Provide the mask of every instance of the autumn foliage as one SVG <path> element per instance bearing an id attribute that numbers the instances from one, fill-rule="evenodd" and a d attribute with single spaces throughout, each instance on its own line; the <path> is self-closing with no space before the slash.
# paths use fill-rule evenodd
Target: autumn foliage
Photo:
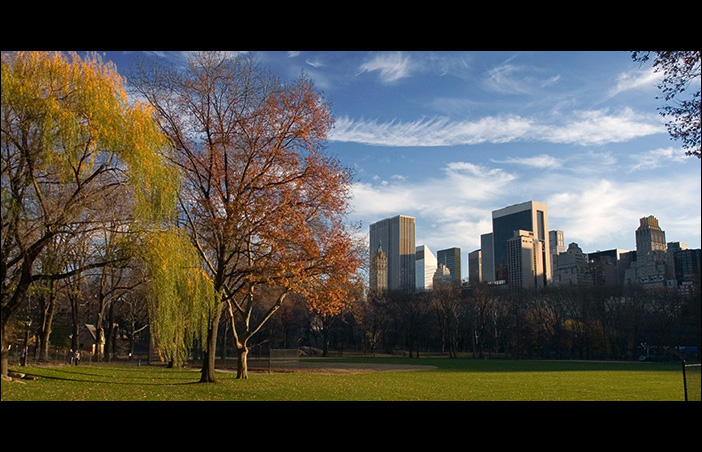
<path id="1" fill-rule="evenodd" d="M 348 299 L 348 291 L 356 278 L 360 257 L 344 221 L 351 181 L 349 172 L 321 151 L 333 122 L 329 105 L 304 76 L 292 84 L 284 84 L 260 68 L 253 60 L 243 57 L 233 58 L 215 51 L 193 55 L 187 70 L 142 65 L 132 80 L 140 91 L 157 109 L 161 126 L 172 142 L 175 150 L 175 162 L 184 177 L 180 198 L 182 225 L 198 250 L 224 308 L 228 309 L 240 358 L 239 377 L 246 378 L 247 342 L 277 310 L 289 294 L 295 293 L 305 298 L 310 308 L 326 314 L 336 314 Z M 220 312 L 216 312 L 210 324 L 210 338 L 207 345 L 208 362 L 203 367 L 203 381 L 214 381 L 213 357 Z"/>
<path id="2" fill-rule="evenodd" d="M 50 272 L 40 264 L 54 242 L 88 243 L 101 231 L 124 232 L 163 221 L 175 213 L 176 175 L 166 163 L 170 144 L 155 123 L 153 109 L 149 105 L 130 101 L 123 87 L 123 79 L 112 64 L 105 64 L 96 53 L 81 59 L 76 53 L 68 55 L 60 52 L 8 52 L 2 54 L 2 240 L 0 263 L 3 343 L 2 348 L 2 373 L 7 372 L 7 329 L 9 320 L 25 300 L 30 287 L 43 281 L 55 281 L 80 273 L 83 269 L 75 266 Z M 86 268 L 109 265 L 108 260 L 86 262 Z M 110 255 L 109 261 L 122 258 Z"/>

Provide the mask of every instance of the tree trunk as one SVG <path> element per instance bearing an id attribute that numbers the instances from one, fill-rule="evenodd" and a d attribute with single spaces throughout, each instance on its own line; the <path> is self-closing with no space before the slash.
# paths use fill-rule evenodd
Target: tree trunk
<path id="1" fill-rule="evenodd" d="M 115 351 L 114 336 L 115 331 L 114 328 L 114 309 L 115 299 L 111 299 L 109 303 L 108 312 L 108 318 L 106 323 L 105 334 L 104 355 L 107 362 L 111 362 Z"/>
<path id="2" fill-rule="evenodd" d="M 237 348 L 238 356 L 237 375 L 237 379 L 248 379 L 248 366 L 247 359 L 249 350 L 246 344 L 244 344 Z"/>
<path id="3" fill-rule="evenodd" d="M 222 307 L 218 305 L 215 309 L 214 316 L 210 323 L 208 330 L 207 342 L 205 347 L 201 373 L 200 383 L 216 382 L 215 373 L 216 346 L 218 329 L 222 310 Z"/>
<path id="4" fill-rule="evenodd" d="M 6 317 L 10 317 L 4 312 L 2 312 L 2 319 L 0 322 L 0 335 L 1 339 L 0 356 L 0 372 L 2 377 L 4 378 L 8 376 L 9 365 L 8 361 L 9 353 L 9 339 L 7 335 L 8 331 L 8 321 Z"/>
<path id="5" fill-rule="evenodd" d="M 56 305 L 54 287 L 54 281 L 49 281 L 49 292 L 47 298 L 40 298 L 41 315 L 39 333 L 39 361 L 49 361 L 49 344 L 52 324 Z"/>

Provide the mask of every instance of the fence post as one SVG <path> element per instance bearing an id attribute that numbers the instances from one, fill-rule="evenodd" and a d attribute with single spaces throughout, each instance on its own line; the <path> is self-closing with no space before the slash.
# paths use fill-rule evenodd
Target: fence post
<path id="1" fill-rule="evenodd" d="M 686 365 L 686 361 L 684 360 L 682 360 L 682 371 L 683 377 L 684 391 L 685 401 L 688 401 L 687 387 L 686 380 L 686 369 L 685 371 Z"/>

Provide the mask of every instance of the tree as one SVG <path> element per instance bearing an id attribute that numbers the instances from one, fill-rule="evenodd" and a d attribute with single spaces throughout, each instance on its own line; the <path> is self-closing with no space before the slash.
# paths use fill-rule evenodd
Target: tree
<path id="1" fill-rule="evenodd" d="M 219 306 L 210 318 L 201 377 L 201 382 L 215 382 L 214 362 L 218 328 L 223 309 L 227 309 L 232 322 L 232 333 L 239 357 L 238 378 L 247 378 L 248 342 L 293 293 L 303 295 L 311 309 L 327 313 L 336 312 L 342 306 L 360 261 L 349 232 L 343 223 L 351 175 L 334 160 L 323 155 L 321 150 L 332 122 L 329 106 L 310 81 L 301 76 L 296 84 L 284 84 L 263 70 L 249 57 L 235 57 L 219 52 L 193 53 L 185 70 L 142 63 L 133 74 L 132 81 L 135 87 L 158 111 L 161 127 L 171 140 L 176 152 L 174 162 L 183 172 L 183 184 L 179 196 L 183 228 L 200 254 L 203 266 L 212 282 Z"/>
<path id="2" fill-rule="evenodd" d="M 182 229 L 172 228 L 146 235 L 140 247 L 141 260 L 146 263 L 148 288 L 146 296 L 152 337 L 163 360 L 171 367 L 181 366 L 185 361 L 195 340 L 204 341 L 207 333 L 208 321 L 214 309 L 218 308 L 211 280 L 201 267 L 199 257 Z"/>
<path id="3" fill-rule="evenodd" d="M 700 51 L 656 51 L 652 66 L 656 72 L 663 71 L 663 79 L 659 87 L 666 102 L 677 101 L 673 104 L 664 106 L 660 110 L 662 116 L 670 119 L 667 125 L 670 136 L 683 142 L 686 154 L 702 158 L 701 135 L 701 125 L 700 60 Z M 642 63 L 649 60 L 652 52 L 646 51 L 634 51 L 632 55 L 633 60 Z M 696 83 L 697 89 L 689 98 L 680 100 L 680 96 L 686 92 L 691 83 Z"/>
<path id="4" fill-rule="evenodd" d="M 431 295 L 432 304 L 437 317 L 437 322 L 442 346 L 440 351 L 444 352 L 447 345 L 449 357 L 456 358 L 459 350 L 461 321 L 465 311 L 464 301 L 461 296 L 461 287 L 452 281 L 436 280 Z"/>
<path id="5" fill-rule="evenodd" d="M 40 281 L 59 280 L 109 262 L 88 261 L 83 268 L 66 268 L 59 272 L 45 273 L 36 263 L 56 236 L 72 235 L 75 240 L 86 241 L 98 230 L 104 227 L 105 206 L 126 206 L 119 222 L 124 232 L 142 230 L 148 225 L 159 224 L 175 207 L 174 175 L 163 159 L 171 148 L 154 121 L 152 108 L 138 102 L 130 104 L 122 85 L 123 80 L 112 64 L 103 64 L 99 55 L 93 54 L 82 59 L 75 53 L 69 57 L 60 52 L 14 52 L 2 54 L 1 184 L 2 192 L 2 243 L 0 247 L 0 264 L 2 321 L 2 376 L 7 375 L 7 328 L 12 316 L 22 304 L 31 285 Z"/>

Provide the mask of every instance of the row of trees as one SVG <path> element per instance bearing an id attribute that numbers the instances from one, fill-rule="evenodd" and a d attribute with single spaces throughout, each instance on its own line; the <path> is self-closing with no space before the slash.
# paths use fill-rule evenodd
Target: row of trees
<path id="1" fill-rule="evenodd" d="M 324 334 L 317 332 L 313 344 L 323 345 L 330 340 L 340 348 L 356 348 L 369 353 L 402 351 L 412 357 L 427 351 L 443 353 L 455 358 L 460 351 L 476 357 L 503 356 L 515 358 L 600 359 L 636 359 L 647 352 L 641 349 L 642 344 L 669 359 L 674 358 L 678 346 L 697 347 L 697 360 L 701 343 L 700 294 L 698 287 L 691 293 L 663 289 L 653 290 L 634 287 L 584 286 L 560 286 L 534 290 L 512 289 L 497 286 L 481 285 L 468 289 L 446 285 L 432 291 L 415 293 L 395 292 L 384 294 L 371 294 L 366 302 L 353 304 L 345 313 L 324 324 L 319 320 L 316 325 L 336 325 Z"/>
<path id="2" fill-rule="evenodd" d="M 239 356 L 239 378 L 248 378 L 246 361 L 250 339 L 293 294 L 304 299 L 308 307 L 324 315 L 336 314 L 349 298 L 360 264 L 359 248 L 352 230 L 343 223 L 351 179 L 348 171 L 322 152 L 332 121 L 329 105 L 303 75 L 295 84 L 284 84 L 249 58 L 214 52 L 194 53 L 186 68 L 160 66 L 142 61 L 130 76 L 133 96 L 126 95 L 125 80 L 96 54 L 85 57 L 43 52 L 14 52 L 2 54 L 2 243 L 0 265 L 2 280 L 2 374 L 7 375 L 10 324 L 29 299 L 39 299 L 46 316 L 42 343 L 49 343 L 51 303 L 60 300 L 85 301 L 86 282 L 97 301 L 95 328 L 101 338 L 107 309 L 136 293 L 142 294 L 148 308 L 150 331 L 168 362 L 181 364 L 193 342 L 204 344 L 201 382 L 215 382 L 214 363 L 220 321 L 226 312 Z M 263 305 L 264 315 L 252 315 Z"/>
<path id="3" fill-rule="evenodd" d="M 470 356 L 477 358 L 503 357 L 514 358 L 634 360 L 643 357 L 659 360 L 698 359 L 701 339 L 700 298 L 699 288 L 686 292 L 672 290 L 594 286 L 561 286 L 535 290 L 521 290 L 485 285 L 462 289 L 447 285 L 428 292 L 411 293 L 401 292 L 363 294 L 364 288 L 360 284 L 353 290 L 355 302 L 346 304 L 338 314 L 330 315 L 309 309 L 305 298 L 294 293 L 271 320 L 263 324 L 249 345 L 256 356 L 273 348 L 313 347 L 325 355 L 338 352 L 389 353 L 417 357 L 430 353 L 441 353 L 449 357 Z M 105 330 L 105 359 L 134 351 L 134 337 L 140 336 L 140 353 L 146 353 L 145 335 L 137 335 L 149 320 L 146 297 L 148 285 L 142 284 L 110 299 L 105 320 L 116 330 Z M 57 291 L 57 330 L 53 335 L 53 345 L 66 346 L 76 319 L 82 324 L 97 317 L 100 310 L 101 272 L 94 272 L 92 277 L 83 278 L 80 297 L 83 301 L 77 310 L 69 301 L 79 297 L 64 288 Z M 232 344 L 231 323 L 225 311 L 218 334 L 217 359 L 236 356 L 236 344 Z M 31 334 L 38 337 L 38 358 L 48 357 L 40 336 L 44 303 L 41 294 L 31 298 L 33 319 Z M 179 360 L 197 362 L 202 358 L 202 342 L 194 340 L 190 349 L 180 348 Z M 252 310 L 252 323 L 259 323 L 276 300 L 262 295 L 262 302 Z M 26 326 L 18 321 L 17 342 L 21 342 Z M 23 311 L 19 319 L 26 318 Z"/>

